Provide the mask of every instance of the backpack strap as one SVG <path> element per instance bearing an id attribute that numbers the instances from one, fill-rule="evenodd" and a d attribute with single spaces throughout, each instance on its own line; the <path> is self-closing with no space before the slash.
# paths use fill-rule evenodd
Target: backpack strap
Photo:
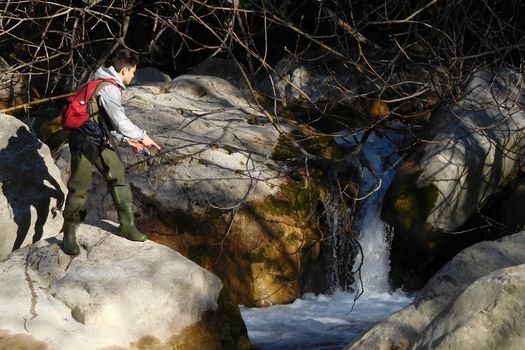
<path id="1" fill-rule="evenodd" d="M 113 150 L 116 154 L 119 160 L 122 161 L 122 157 L 121 156 L 118 148 L 111 134 L 110 128 L 108 126 L 108 122 L 104 116 L 104 115 L 100 113 L 100 109 L 98 103 L 98 94 L 101 89 L 109 85 L 114 85 L 121 90 L 114 79 L 99 79 L 100 81 L 97 85 L 91 97 L 88 102 L 87 107 L 87 111 L 92 119 L 102 128 L 103 132 L 107 138 Z"/>
<path id="2" fill-rule="evenodd" d="M 120 89 L 115 79 L 107 78 L 109 79 L 98 79 L 98 83 L 91 97 L 87 103 L 87 111 L 91 118 L 96 122 L 100 124 L 100 114 L 98 102 L 98 93 L 105 87 L 109 85 L 114 85 Z"/>

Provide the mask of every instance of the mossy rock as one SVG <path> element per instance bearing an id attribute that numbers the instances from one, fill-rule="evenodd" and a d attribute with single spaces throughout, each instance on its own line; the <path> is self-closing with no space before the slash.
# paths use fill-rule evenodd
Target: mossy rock
<path id="1" fill-rule="evenodd" d="M 314 264 L 319 251 L 316 243 L 320 238 L 317 229 L 310 221 L 311 216 L 315 214 L 317 202 L 319 201 L 319 187 L 311 180 L 309 188 L 301 182 L 291 182 L 281 187 L 280 192 L 261 201 L 247 202 L 236 211 L 211 208 L 204 213 L 165 213 L 157 219 L 148 218 L 138 219 L 138 225 L 148 233 L 150 239 L 171 247 L 221 278 L 224 285 L 231 290 L 231 297 L 235 302 L 249 306 L 261 306 L 291 302 L 302 295 L 301 282 L 304 269 Z M 141 208 L 148 208 L 143 202 Z"/>
<path id="2" fill-rule="evenodd" d="M 277 143 L 273 149 L 272 153 L 271 158 L 277 161 L 284 161 L 297 158 L 303 157 L 303 153 L 299 149 L 298 147 L 294 145 L 292 140 L 290 136 L 280 135 Z"/>
<path id="3" fill-rule="evenodd" d="M 130 350 L 199 350 L 203 349 L 212 350 L 249 350 L 254 349 L 249 340 L 246 327 L 239 310 L 239 306 L 233 303 L 228 290 L 225 288 L 219 293 L 218 304 L 218 308 L 215 312 L 209 311 L 202 315 L 201 321 L 191 326 L 184 329 L 181 333 L 164 343 L 153 337 L 144 337 L 131 345 Z"/>
<path id="4" fill-rule="evenodd" d="M 385 196 L 381 214 L 382 219 L 398 231 L 408 236 L 409 239 L 423 250 L 430 251 L 436 249 L 436 230 L 427 224 L 427 218 L 433 209 L 438 198 L 439 193 L 437 188 L 431 184 L 422 188 L 417 188 L 416 183 L 422 171 L 416 163 L 407 161 L 401 168 L 389 188 Z"/>
<path id="5" fill-rule="evenodd" d="M 337 145 L 333 137 L 329 136 L 308 136 L 297 131 L 292 134 L 281 134 L 278 139 L 277 144 L 275 145 L 271 156 L 273 160 L 280 161 L 287 161 L 306 157 L 300 149 L 301 147 L 309 153 L 327 160 L 331 160 L 341 158 L 345 151 L 341 147 Z"/>

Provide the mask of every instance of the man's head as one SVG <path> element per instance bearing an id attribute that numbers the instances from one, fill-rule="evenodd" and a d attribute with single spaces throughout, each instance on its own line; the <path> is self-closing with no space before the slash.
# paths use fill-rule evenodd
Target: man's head
<path id="1" fill-rule="evenodd" d="M 139 61 L 138 56 L 137 56 L 127 49 L 122 49 L 117 51 L 113 59 L 113 66 L 121 78 L 125 85 L 129 85 L 134 76 L 136 69 L 136 67 Z"/>

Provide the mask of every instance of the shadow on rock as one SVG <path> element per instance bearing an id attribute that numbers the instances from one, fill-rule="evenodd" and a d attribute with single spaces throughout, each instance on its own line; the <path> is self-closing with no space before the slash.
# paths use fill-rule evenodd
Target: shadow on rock
<path id="1" fill-rule="evenodd" d="M 2 186 L 2 191 L 7 200 L 12 211 L 12 217 L 17 226 L 16 238 L 11 250 L 20 249 L 28 234 L 32 234 L 32 242 L 36 242 L 42 238 L 44 225 L 47 221 L 51 202 L 51 198 L 56 198 L 58 209 L 62 206 L 64 195 L 58 183 L 50 174 L 43 158 L 38 152 L 42 145 L 26 128 L 20 126 L 16 135 L 9 138 L 7 146 L 0 151 L 0 167 L 2 171 L 0 175 L 0 182 Z M 31 221 L 31 206 L 36 210 L 36 219 L 34 227 L 34 233 L 30 233 Z M 55 207 L 52 211 L 53 217 L 57 215 Z"/>

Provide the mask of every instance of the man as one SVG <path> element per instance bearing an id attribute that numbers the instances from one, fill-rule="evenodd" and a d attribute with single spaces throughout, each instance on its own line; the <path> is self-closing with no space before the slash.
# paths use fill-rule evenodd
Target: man
<path id="1" fill-rule="evenodd" d="M 71 154 L 71 174 L 67 185 L 69 190 L 63 214 L 64 218 L 63 230 L 64 234 L 63 244 L 64 252 L 70 255 L 79 255 L 80 249 L 76 241 L 76 229 L 86 216 L 85 206 L 92 187 L 92 166 L 94 165 L 106 181 L 111 195 L 116 207 L 120 224 L 117 234 L 133 241 L 145 241 L 148 237 L 135 227 L 131 190 L 125 179 L 125 169 L 110 141 L 110 132 L 129 144 L 135 153 L 153 147 L 161 149 L 142 129 L 137 126 L 126 116 L 121 99 L 121 93 L 132 80 L 138 63 L 138 58 L 128 50 L 122 49 L 117 52 L 113 60 L 113 66 L 108 68 L 100 67 L 95 74 L 95 79 L 106 78 L 115 79 L 116 85 L 110 82 L 105 82 L 98 85 L 93 100 L 87 105 L 91 118 L 78 129 L 72 131 L 69 142 Z"/>

